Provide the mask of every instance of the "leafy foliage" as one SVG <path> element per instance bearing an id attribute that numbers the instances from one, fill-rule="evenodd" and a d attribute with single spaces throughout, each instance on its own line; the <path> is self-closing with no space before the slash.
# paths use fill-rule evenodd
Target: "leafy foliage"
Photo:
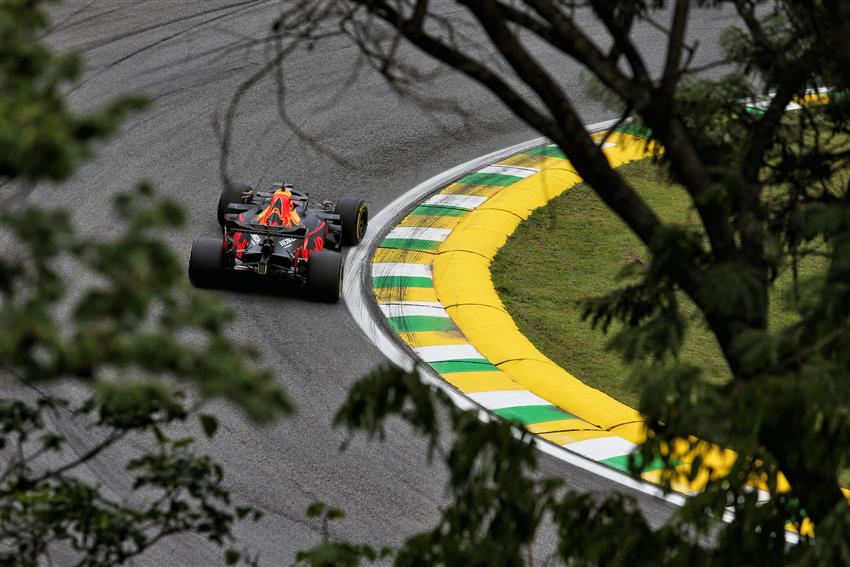
<path id="1" fill-rule="evenodd" d="M 15 249 L 0 259 L 0 326 L 0 371 L 8 378 L 35 389 L 34 403 L 16 400 L 0 403 L 1 445 L 4 465 L 0 481 L 0 562 L 38 563 L 60 541 L 70 546 L 86 565 L 112 565 L 138 555 L 164 537 L 181 532 L 195 532 L 220 545 L 232 540 L 231 529 L 236 517 L 259 517 L 252 509 L 234 510 L 222 480 L 222 470 L 207 457 L 192 453 L 193 437 L 172 438 L 167 431 L 190 418 L 207 398 L 224 396 L 257 422 L 268 422 L 293 408 L 268 371 L 257 368 L 255 356 L 224 334 L 231 315 L 216 297 L 186 292 L 183 267 L 159 233 L 183 223 L 183 211 L 170 201 L 158 199 L 149 185 L 143 184 L 134 192 L 118 197 L 115 217 L 124 232 L 111 239 L 92 240 L 88 235 L 77 235 L 65 213 L 30 207 L 0 215 L 1 238 L 17 243 Z M 148 447 L 126 463 L 135 490 L 144 495 L 144 505 L 134 507 L 106 497 L 96 486 L 79 478 L 78 471 L 90 460 L 131 435 Z M 65 420 L 83 424 L 94 440 L 90 449 L 77 453 L 50 423 Z M 50 392 L 49 382 L 62 378 L 90 385 L 91 395 L 79 403 Z M 61 270 L 72 262 L 95 276 L 96 285 L 81 290 L 69 290 Z M 218 422 L 213 415 L 198 414 L 199 424 L 207 437 L 214 437 Z M 177 386 L 191 386 L 200 397 L 189 404 Z M 46 392 L 36 385 L 48 381 Z"/>
<path id="2" fill-rule="evenodd" d="M 113 407 L 115 425 L 131 425 L 148 411 L 147 404 L 159 403 L 152 390 L 135 393 L 104 379 L 108 373 L 119 373 L 140 383 L 161 378 L 171 378 L 193 384 L 203 397 L 226 396 L 257 421 L 268 421 L 289 404 L 269 372 L 257 369 L 253 352 L 232 342 L 224 333 L 232 314 L 215 298 L 185 291 L 183 263 L 176 257 L 168 241 L 157 235 L 159 231 L 181 226 L 184 213 L 174 202 L 154 199 L 153 189 L 144 183 L 133 193 L 121 195 L 116 201 L 116 225 L 124 227 L 124 233 L 110 239 L 76 236 L 66 213 L 31 206 L 0 216 L 9 240 L 16 242 L 16 252 L 1 259 L 0 284 L 4 300 L 0 321 L 5 331 L 0 342 L 0 356 L 4 370 L 25 382 L 61 377 L 100 382 L 101 400 Z M 98 284 L 85 290 L 68 309 L 68 318 L 61 316 L 55 306 L 66 298 L 68 290 L 61 273 L 61 262 L 72 260 L 94 275 Z M 175 340 L 196 333 L 194 341 Z"/>
<path id="3" fill-rule="evenodd" d="M 147 423 L 117 426 L 108 419 L 111 409 L 107 403 L 85 405 L 73 410 L 73 417 L 94 422 L 89 430 L 98 441 L 86 454 L 76 456 L 69 450 L 65 438 L 47 429 L 44 422 L 67 410 L 68 401 L 42 396 L 34 407 L 19 401 L 3 401 L 0 405 L 0 418 L 4 424 L 3 435 L 10 457 L 0 478 L 0 564 L 37 564 L 54 552 L 57 541 L 66 544 L 84 565 L 111 565 L 125 561 L 143 552 L 162 538 L 180 532 L 196 532 L 220 544 L 231 539 L 230 531 L 235 518 L 228 493 L 222 486 L 222 471 L 208 457 L 194 455 L 190 449 L 192 438 L 171 439 L 162 431 L 169 424 L 185 420 L 188 414 L 180 404 L 164 405 L 158 409 L 142 412 Z M 155 440 L 153 450 L 128 461 L 127 469 L 134 477 L 133 488 L 146 494 L 144 505 L 134 507 L 107 497 L 95 486 L 76 477 L 77 470 L 97 454 L 131 434 L 147 434 Z M 65 458 L 61 466 L 45 467 L 45 457 L 51 453 Z"/>
<path id="4" fill-rule="evenodd" d="M 343 510 L 329 506 L 322 501 L 315 501 L 307 508 L 306 515 L 308 519 L 319 519 L 322 524 L 322 543 L 308 550 L 297 553 L 294 566 L 305 567 L 353 567 L 359 565 L 363 560 L 374 561 L 380 558 L 384 558 L 390 553 L 389 549 L 385 548 L 378 552 L 372 547 L 368 545 L 358 545 L 345 542 L 331 541 L 329 530 L 330 522 L 344 518 L 346 514 Z"/>
<path id="5" fill-rule="evenodd" d="M 233 522 L 261 516 L 254 508 L 233 505 L 218 464 L 193 450 L 194 436 L 175 436 L 175 431 L 191 431 L 193 418 L 207 437 L 214 437 L 219 425 L 214 415 L 196 413 L 211 398 L 227 398 L 256 423 L 267 423 L 292 411 L 292 405 L 270 372 L 259 366 L 257 353 L 227 337 L 227 327 L 233 315 L 217 297 L 188 291 L 183 262 L 176 257 L 168 238 L 185 223 L 185 213 L 175 202 L 158 197 L 152 185 L 141 182 L 135 190 L 118 196 L 114 203 L 115 235 L 93 235 L 77 230 L 67 212 L 29 205 L 21 185 L 45 180 L 58 181 L 71 175 L 81 160 L 92 157 L 92 145 L 116 131 L 127 112 L 145 105 L 140 97 L 126 97 L 84 115 L 67 109 L 62 93 L 80 74 L 83 62 L 77 54 L 54 54 L 40 39 L 47 22 L 41 1 L 14 0 L 0 3 L 0 177 L 5 183 L 4 208 L 0 213 L 0 329 L 0 381 L 15 398 L 0 400 L 0 565 L 33 565 L 49 563 L 58 552 L 64 561 L 84 565 L 113 565 L 131 560 L 170 535 L 193 532 L 222 547 L 226 564 L 257 559 L 234 545 Z M 86 464 L 131 438 L 136 449 L 123 466 L 132 484 L 132 497 L 121 501 L 107 494 L 85 471 Z M 68 426 L 81 428 L 88 437 L 84 447 L 64 432 Z"/>
<path id="6" fill-rule="evenodd" d="M 417 372 L 407 372 L 394 368 L 383 368 L 360 380 L 335 418 L 335 424 L 351 431 L 363 431 L 371 438 L 383 436 L 383 422 L 389 417 L 401 417 L 427 438 L 432 449 L 432 457 L 437 454 L 446 463 L 449 474 L 447 486 L 449 505 L 443 509 L 440 519 L 432 530 L 411 537 L 395 555 L 395 565 L 522 565 L 546 512 L 550 509 L 561 482 L 555 479 L 537 479 L 531 474 L 537 464 L 537 453 L 527 433 L 502 420 L 480 421 L 477 412 L 459 410 L 451 404 L 446 395 L 423 384 Z M 445 436 L 450 432 L 455 434 L 448 441 Z"/>
<path id="7" fill-rule="evenodd" d="M 3 88 L 0 100 L 0 177 L 25 179 L 31 181 L 46 179 L 58 181 L 69 177 L 82 160 L 92 157 L 92 143 L 114 132 L 128 112 L 146 106 L 146 99 L 136 96 L 125 96 L 93 112 L 82 114 L 71 111 L 65 105 L 63 87 L 78 79 L 83 69 L 83 60 L 77 53 L 55 54 L 40 39 L 47 26 L 46 14 L 38 7 L 44 0 L 10 0 L 0 3 L 0 80 Z"/>

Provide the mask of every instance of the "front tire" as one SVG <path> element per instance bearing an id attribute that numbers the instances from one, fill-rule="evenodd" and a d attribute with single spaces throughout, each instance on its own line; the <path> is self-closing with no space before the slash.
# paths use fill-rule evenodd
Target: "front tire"
<path id="1" fill-rule="evenodd" d="M 209 289 L 217 288 L 221 282 L 224 265 L 224 252 L 221 239 L 211 238 L 200 238 L 194 240 L 191 247 L 188 270 L 189 280 L 195 287 Z"/>
<path id="2" fill-rule="evenodd" d="M 321 250 L 310 255 L 307 268 L 307 285 L 313 297 L 318 300 L 332 303 L 338 301 L 341 295 L 343 271 L 342 255 L 338 252 L 327 250 Z"/>
<path id="3" fill-rule="evenodd" d="M 343 197 L 337 201 L 334 209 L 334 213 L 340 215 L 341 219 L 342 244 L 346 246 L 353 246 L 358 244 L 364 236 L 368 225 L 368 206 L 363 198 Z"/>
<path id="4" fill-rule="evenodd" d="M 228 183 L 222 192 L 219 200 L 217 214 L 219 224 L 224 227 L 224 217 L 227 211 L 228 206 L 232 203 L 245 203 L 244 193 L 251 191 L 251 187 L 242 183 Z"/>

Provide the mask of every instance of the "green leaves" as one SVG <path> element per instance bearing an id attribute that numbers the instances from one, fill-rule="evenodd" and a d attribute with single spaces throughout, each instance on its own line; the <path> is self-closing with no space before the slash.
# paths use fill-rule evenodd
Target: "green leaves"
<path id="1" fill-rule="evenodd" d="M 405 420 L 419 433 L 425 436 L 429 442 L 429 459 L 433 456 L 441 432 L 438 416 L 438 400 L 445 404 L 446 396 L 440 392 L 435 392 L 422 385 L 416 372 L 406 372 L 398 368 L 386 366 L 375 370 L 369 375 L 361 379 L 352 386 L 345 404 L 339 409 L 333 420 L 334 427 L 344 426 L 350 431 L 364 431 L 370 439 L 377 437 L 381 441 L 385 436 L 383 423 L 388 415 L 397 415 Z"/>
<path id="2" fill-rule="evenodd" d="M 767 295 L 764 269 L 742 262 L 724 262 L 715 264 L 705 272 L 696 293 L 696 300 L 709 319 L 716 318 L 726 320 L 750 317 L 762 320 L 766 318 L 767 302 Z"/>
<path id="3" fill-rule="evenodd" d="M 1 440 L 11 445 L 10 462 L 5 462 L 0 474 L 0 564 L 35 564 L 60 542 L 86 564 L 106 566 L 129 561 L 163 538 L 176 533 L 192 532 L 220 545 L 233 541 L 232 528 L 236 520 L 246 518 L 259 519 L 259 512 L 247 506 L 232 508 L 229 494 L 223 485 L 222 469 L 208 457 L 194 455 L 191 451 L 194 439 L 190 437 L 173 439 L 165 433 L 169 426 L 186 418 L 186 409 L 172 403 L 162 388 L 128 389 L 113 387 L 77 407 L 69 407 L 75 418 L 92 424 L 86 430 L 91 439 L 91 448 L 78 454 L 73 452 L 55 457 L 50 467 L 41 458 L 44 453 L 64 446 L 64 438 L 45 429 L 47 411 L 59 418 L 67 403 L 50 398 L 41 398 L 35 405 L 10 400 L 0 403 Z M 125 465 L 139 499 L 131 506 L 124 501 L 114 500 L 81 478 L 79 469 L 100 453 L 114 446 L 131 431 L 142 447 Z M 26 441 L 37 435 L 41 445 L 34 445 Z M 252 563 L 248 555 L 237 555 Z"/>
<path id="4" fill-rule="evenodd" d="M 428 438 L 432 456 L 439 453 L 450 472 L 447 484 L 449 503 L 442 511 L 439 522 L 434 528 L 411 538 L 397 551 L 395 565 L 521 565 L 561 483 L 554 479 L 535 479 L 532 473 L 537 464 L 537 454 L 533 443 L 525 432 L 504 420 L 481 421 L 475 411 L 461 411 L 454 407 L 445 395 L 423 384 L 416 373 L 408 373 L 396 368 L 385 367 L 362 379 L 353 387 L 347 400 L 337 415 L 335 423 L 348 426 L 350 432 L 363 431 L 370 437 L 382 437 L 384 420 L 399 416 Z M 326 508 L 317 506 L 308 513 L 321 514 Z M 449 438 L 442 437 L 446 427 L 455 433 Z"/>
<path id="5" fill-rule="evenodd" d="M 337 520 L 345 517 L 345 513 L 343 510 L 331 507 L 320 501 L 315 501 L 309 505 L 305 514 L 307 518 L 312 519 L 320 518 L 328 520 Z"/>
<path id="6" fill-rule="evenodd" d="M 208 414 L 200 414 L 198 417 L 203 430 L 207 438 L 211 438 L 214 437 L 219 425 L 218 419 L 213 416 Z"/>
<path id="7" fill-rule="evenodd" d="M 579 494 L 567 494 L 555 509 L 555 521 L 558 528 L 558 555 L 566 564 L 587 565 L 688 565 L 705 564 L 706 554 L 692 537 L 688 537 L 678 525 L 672 524 L 653 530 L 648 524 L 632 499 L 618 495 L 602 498 Z"/>
<path id="8" fill-rule="evenodd" d="M 232 541 L 232 526 L 238 518 L 258 519 L 259 513 L 249 507 L 233 510 L 220 467 L 207 457 L 193 455 L 194 437 L 169 438 L 168 425 L 185 421 L 204 400 L 215 397 L 227 398 L 258 422 L 270 422 L 291 411 L 293 406 L 271 373 L 258 366 L 254 350 L 234 343 L 225 333 L 232 315 L 216 296 L 189 291 L 184 274 L 185 267 L 160 231 L 180 227 L 185 215 L 173 202 L 159 199 L 151 186 L 143 183 L 133 192 L 118 197 L 116 221 L 124 230 L 111 239 L 77 234 L 64 213 L 31 207 L 0 215 L 0 238 L 18 243 L 13 253 L 3 253 L 0 274 L 0 326 L 0 372 L 29 384 L 75 377 L 94 392 L 82 405 L 68 408 L 74 418 L 90 425 L 91 447 L 79 454 L 59 452 L 66 446 L 64 437 L 50 430 L 44 412 L 65 412 L 65 400 L 41 397 L 35 405 L 16 401 L 0 402 L 0 447 L 14 449 L 16 457 L 0 471 L 0 550 L 13 549 L 23 562 L 36 563 L 60 541 L 92 565 L 111 565 L 134 557 L 167 535 L 185 532 L 197 533 L 220 545 Z M 148 438 L 148 448 L 126 464 L 133 477 L 133 489 L 155 495 L 150 503 L 131 507 L 114 501 L 75 475 L 78 468 L 131 434 Z M 60 266 L 70 264 L 92 276 L 96 284 L 69 295 Z M 206 438 L 214 438 L 219 422 L 210 414 L 197 415 Z M 47 451 L 56 454 L 60 464 L 46 469 L 40 460 Z M 193 388 L 194 407 L 188 406 L 181 388 Z M 13 557 L 0 551 L 0 563 Z M 250 555 L 238 556 L 250 563 Z"/>
<path id="9" fill-rule="evenodd" d="M 82 58 L 77 54 L 56 54 L 41 41 L 41 35 L 47 26 L 47 20 L 42 10 L 43 0 L 31 2 L 13 1 L 0 3 L 0 112 L 0 177 L 18 178 L 31 182 L 43 180 L 60 181 L 70 176 L 79 164 L 93 155 L 93 144 L 114 133 L 129 113 L 147 106 L 147 98 L 138 96 L 124 96 L 101 108 L 84 114 L 71 111 L 65 103 L 64 94 L 80 77 L 83 67 Z"/>
<path id="10" fill-rule="evenodd" d="M 358 567 L 364 560 L 371 562 L 388 555 L 388 550 L 384 550 L 380 553 L 376 552 L 370 545 L 355 545 L 344 542 L 326 542 L 306 551 L 296 553 L 296 561 L 291 565 L 301 567 Z"/>
<path id="11" fill-rule="evenodd" d="M 117 196 L 111 216 L 117 233 L 108 236 L 75 229 L 67 212 L 24 203 L 0 212 L 0 329 L 0 373 L 4 380 L 33 387 L 34 401 L 0 400 L 0 564 L 35 565 L 50 562 L 50 553 L 60 546 L 67 560 L 94 566 L 127 563 L 167 536 L 189 532 L 222 546 L 233 543 L 234 522 L 260 519 L 260 512 L 249 506 L 233 506 L 220 467 L 207 456 L 194 454 L 194 437 L 170 437 L 169 430 L 189 417 L 210 397 L 227 397 L 255 421 L 268 422 L 292 411 L 291 403 L 272 375 L 258 364 L 254 350 L 234 343 L 225 333 L 232 314 L 217 297 L 190 291 L 185 280 L 185 265 L 168 237 L 185 224 L 186 214 L 175 201 L 159 197 L 151 183 L 140 183 L 135 190 Z M 41 0 L 0 2 L 0 179 L 27 183 L 64 180 L 93 152 L 93 144 L 115 132 L 128 113 L 147 105 L 143 97 L 127 96 L 84 114 L 69 110 L 62 95 L 81 76 L 82 58 L 75 54 L 56 55 L 40 40 L 47 24 Z M 92 460 L 132 435 L 126 471 L 134 492 L 114 500 L 83 468 Z M 92 393 L 77 405 L 39 392 L 43 382 L 71 379 Z M 71 445 L 55 424 L 70 419 L 86 433 Z M 225 563 L 257 563 L 250 554 L 231 547 L 224 552 Z M 219 421 L 209 414 L 197 415 L 206 438 L 214 438 Z M 189 406 L 183 388 L 193 389 Z"/>
<path id="12" fill-rule="evenodd" d="M 153 383 L 164 377 L 195 385 L 203 398 L 226 396 L 256 421 L 267 422 L 292 411 L 292 405 L 269 372 L 256 366 L 252 348 L 236 344 L 225 335 L 225 325 L 233 317 L 216 296 L 189 290 L 185 280 L 185 263 L 178 259 L 170 244 L 157 231 L 180 227 L 184 215 L 172 201 L 159 199 L 151 185 L 141 184 L 136 191 L 118 196 L 116 223 L 125 231 L 110 239 L 76 236 L 64 215 L 40 208 L 28 208 L 0 217 L 0 229 L 5 229 L 4 237 L 18 242 L 21 253 L 13 257 L 5 274 L 6 301 L 0 315 L 5 331 L 0 338 L 0 366 L 27 380 L 43 380 L 65 375 L 92 382 L 117 372 L 151 389 Z M 70 306 L 71 318 L 58 318 L 52 306 L 66 294 L 57 264 L 70 259 L 90 268 L 98 284 L 82 291 Z M 123 406 L 128 410 L 138 401 L 164 401 L 167 389 L 133 394 Z M 42 254 L 45 244 L 56 246 Z M 194 336 L 192 340 L 176 338 Z"/>
<path id="13" fill-rule="evenodd" d="M 385 547 L 379 552 L 369 545 L 361 545 L 344 542 L 331 541 L 330 530 L 330 523 L 345 518 L 346 514 L 343 510 L 329 506 L 321 501 L 315 501 L 308 506 L 306 513 L 308 519 L 321 521 L 322 543 L 308 550 L 297 553 L 293 566 L 308 567 L 355 567 L 361 565 L 363 561 L 372 562 L 380 558 L 388 557 L 391 551 Z"/>
<path id="14" fill-rule="evenodd" d="M 96 393 L 89 402 L 89 407 L 97 408 L 99 415 L 98 423 L 119 429 L 140 429 L 155 424 L 160 420 L 184 420 L 187 413 L 180 400 L 165 381 L 146 381 L 121 384 L 102 382 L 97 384 Z"/>

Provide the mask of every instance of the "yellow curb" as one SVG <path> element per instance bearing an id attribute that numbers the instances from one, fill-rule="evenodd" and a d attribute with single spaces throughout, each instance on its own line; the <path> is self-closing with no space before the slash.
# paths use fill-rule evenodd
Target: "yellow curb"
<path id="1" fill-rule="evenodd" d="M 498 192 L 503 188 L 501 187 L 497 187 L 481 185 L 473 185 L 454 183 L 439 191 L 438 194 L 459 194 L 475 196 L 489 197 Z"/>
<path id="2" fill-rule="evenodd" d="M 462 217 L 439 217 L 429 216 L 409 215 L 397 226 L 402 227 L 421 227 L 425 226 L 431 228 L 445 228 L 450 229 L 455 228 L 457 224 L 461 221 Z"/>
<path id="3" fill-rule="evenodd" d="M 479 305 L 494 306 L 503 311 L 503 306 L 489 279 L 489 261 L 478 253 L 464 251 L 444 252 L 436 257 L 432 266 L 434 282 L 440 281 L 440 287 L 438 295 L 443 306 L 448 310 L 464 302 L 468 305 Z M 450 310 L 449 314 L 454 320 L 454 315 Z"/>
<path id="4" fill-rule="evenodd" d="M 544 399 L 586 422 L 614 434 L 635 443 L 640 443 L 645 438 L 639 413 L 598 390 L 591 388 L 547 358 L 521 333 L 499 298 L 491 279 L 490 264 L 507 239 L 531 213 L 582 180 L 564 158 L 527 155 L 509 157 L 498 165 L 545 166 L 550 167 L 506 188 L 501 188 L 479 207 L 463 217 L 449 236 L 437 250 L 432 267 L 436 295 L 458 327 L 480 353 L 495 364 L 515 382 Z M 610 136 L 609 141 L 616 145 L 605 150 L 609 160 L 616 166 L 645 157 L 647 149 L 645 141 L 629 135 L 616 133 Z M 560 437 L 573 439 L 576 435 L 566 434 Z"/>
<path id="5" fill-rule="evenodd" d="M 578 429 L 574 431 L 568 431 L 545 433 L 540 434 L 540 437 L 548 441 L 557 445 L 567 445 L 575 442 L 606 437 L 610 437 L 612 433 L 598 429 Z"/>
<path id="6" fill-rule="evenodd" d="M 431 264 L 434 256 L 434 252 L 420 251 L 414 251 L 401 249 L 379 248 L 376 251 L 372 260 L 372 264 L 383 263 L 404 263 L 427 264 Z"/>
<path id="7" fill-rule="evenodd" d="M 587 424 L 579 419 L 572 418 L 566 419 L 555 420 L 526 425 L 525 427 L 529 432 L 540 435 L 550 433 L 555 433 L 581 429 L 587 429 Z"/>
<path id="8" fill-rule="evenodd" d="M 495 254 L 504 244 L 507 238 L 516 228 L 522 219 L 511 211 L 502 210 L 491 207 L 483 209 L 491 200 L 498 199 L 497 194 L 478 208 L 467 214 L 438 249 L 439 255 L 457 251 L 470 252 L 480 255 L 489 262 Z M 435 259 L 435 271 L 440 263 Z"/>
<path id="9" fill-rule="evenodd" d="M 458 331 L 420 331 L 418 332 L 397 332 L 398 336 L 407 344 L 413 348 L 442 345 L 463 344 L 468 344 L 469 340 Z"/>
<path id="10" fill-rule="evenodd" d="M 646 430 L 643 423 L 643 420 L 638 411 L 634 410 L 634 415 L 638 416 L 639 421 L 626 421 L 621 424 L 615 425 L 609 428 L 610 433 L 631 441 L 637 444 L 642 444 L 646 438 Z"/>
<path id="11" fill-rule="evenodd" d="M 460 390 L 465 393 L 473 393 L 493 391 L 518 390 L 524 390 L 525 387 L 515 382 L 506 373 L 493 371 L 472 372 L 468 372 L 447 373 L 441 374 L 442 378 Z"/>
<path id="12" fill-rule="evenodd" d="M 382 289 L 373 289 L 375 299 L 377 303 L 383 303 L 407 301 L 424 302 L 434 302 L 438 301 L 434 288 L 384 288 Z"/>
<path id="13" fill-rule="evenodd" d="M 535 168 L 543 170 L 552 168 L 567 167 L 570 163 L 564 158 L 537 155 L 519 154 L 509 158 L 499 163 L 500 165 L 504 165 Z"/>

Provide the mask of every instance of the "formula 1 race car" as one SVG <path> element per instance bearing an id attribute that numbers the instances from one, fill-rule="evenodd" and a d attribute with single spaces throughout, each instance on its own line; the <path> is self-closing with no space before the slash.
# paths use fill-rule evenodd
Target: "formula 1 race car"
<path id="1" fill-rule="evenodd" d="M 214 288 L 243 274 L 263 278 L 289 281 L 306 288 L 317 300 L 338 301 L 341 293 L 343 269 L 342 247 L 358 244 L 364 236 L 368 221 L 368 206 L 362 198 L 343 197 L 335 203 L 326 200 L 316 205 L 309 201 L 307 193 L 296 190 L 290 185 L 277 183 L 267 192 L 257 191 L 247 185 L 231 183 L 222 192 L 218 206 L 218 219 L 223 231 L 223 238 L 198 238 L 192 242 L 188 271 L 191 284 L 201 288 Z"/>

